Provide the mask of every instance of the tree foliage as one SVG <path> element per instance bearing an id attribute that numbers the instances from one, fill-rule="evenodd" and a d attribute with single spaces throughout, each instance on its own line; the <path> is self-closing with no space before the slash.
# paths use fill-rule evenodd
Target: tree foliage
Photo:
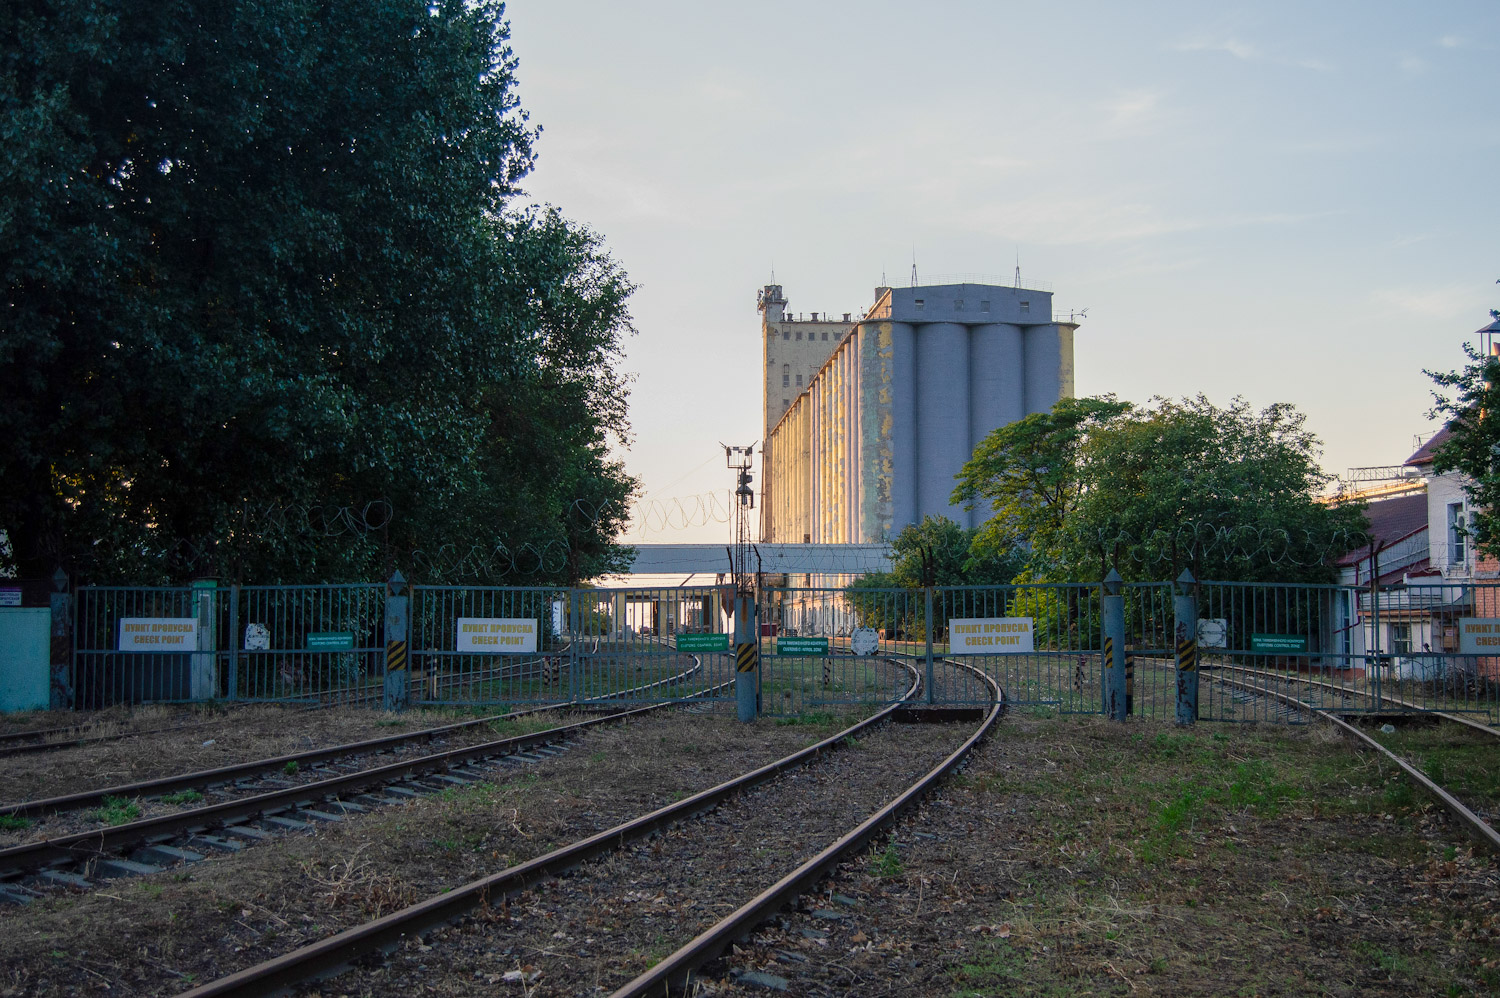
<path id="1" fill-rule="evenodd" d="M 947 517 L 928 515 L 921 523 L 907 525 L 892 542 L 893 556 L 891 571 L 865 574 L 845 588 L 845 595 L 861 626 L 915 633 L 924 629 L 925 599 L 895 593 L 891 590 L 916 590 L 928 586 L 1003 585 L 1009 583 L 1025 563 L 1020 551 L 976 551 L 976 530 L 965 528 Z M 947 623 L 942 601 L 935 604 L 934 626 L 940 630 Z"/>
<path id="2" fill-rule="evenodd" d="M 1494 415 L 1500 412 L 1500 357 L 1483 355 L 1467 342 L 1463 347 L 1470 362 L 1460 370 L 1452 372 L 1424 371 L 1443 390 L 1434 392 L 1435 405 L 1431 416 L 1447 418 L 1450 435 L 1434 453 L 1434 470 L 1439 473 L 1457 471 L 1466 477 L 1465 490 L 1471 502 L 1466 530 L 1473 536 L 1479 550 L 1492 557 L 1500 557 L 1500 470 L 1496 466 L 1496 455 L 1500 453 L 1500 422 Z M 1491 315 L 1500 325 L 1500 311 L 1492 310 Z"/>
<path id="3" fill-rule="evenodd" d="M 616 368 L 631 286 L 594 236 L 550 211 L 514 207 L 538 135 L 519 106 L 503 6 L 490 0 L 376 0 L 351 6 L 272 0 L 227 4 L 177 0 L 127 7 L 107 0 L 40 0 L 0 9 L 0 276 L 8 299 L 0 343 L 0 520 L 22 574 L 46 575 L 57 562 L 88 578 L 145 581 L 211 573 L 252 581 L 364 578 L 416 557 L 433 580 L 483 577 L 501 554 L 511 580 L 580 578 L 611 562 L 607 543 L 635 484 L 607 454 L 608 437 L 624 435 L 624 380 Z"/>
<path id="4" fill-rule="evenodd" d="M 1316 497 L 1330 479 L 1317 465 L 1318 441 L 1305 427 L 1305 417 L 1288 404 L 1274 404 L 1258 412 L 1238 398 L 1228 408 L 1218 408 L 1202 396 L 1138 407 L 1107 397 L 1062 401 L 1049 413 L 1037 414 L 990 434 L 960 474 L 954 502 L 991 502 L 996 513 L 981 531 L 978 545 L 1029 543 L 1036 577 L 1057 581 L 1101 578 L 1113 566 L 1127 579 L 1171 579 L 1187 567 L 1199 578 L 1251 581 L 1324 581 L 1331 578 L 1336 557 L 1360 543 L 1365 522 L 1358 507 L 1321 504 Z"/>

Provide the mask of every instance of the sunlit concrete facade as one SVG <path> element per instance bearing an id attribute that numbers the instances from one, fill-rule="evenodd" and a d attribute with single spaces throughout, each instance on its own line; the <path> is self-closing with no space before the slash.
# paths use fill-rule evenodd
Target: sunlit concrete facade
<path id="1" fill-rule="evenodd" d="M 927 515 L 945 515 L 966 526 L 976 526 L 986 514 L 950 505 L 955 475 L 989 432 L 1073 395 L 1073 321 L 1053 322 L 1051 292 L 995 285 L 955 284 L 876 290 L 876 302 L 860 320 L 852 324 L 805 387 L 770 426 L 764 445 L 761 539 L 774 542 L 861 543 L 885 541 Z M 767 419 L 774 413 L 769 391 L 781 382 L 768 376 Z M 780 286 L 771 286 L 761 296 L 781 296 Z"/>

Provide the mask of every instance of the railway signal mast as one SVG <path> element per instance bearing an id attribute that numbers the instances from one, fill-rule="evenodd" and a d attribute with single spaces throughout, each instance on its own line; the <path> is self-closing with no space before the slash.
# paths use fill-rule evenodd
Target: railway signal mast
<path id="1" fill-rule="evenodd" d="M 734 604 L 734 633 L 738 719 L 743 722 L 753 721 L 758 712 L 758 663 L 759 651 L 755 614 L 755 574 L 749 569 L 752 546 L 750 538 L 750 521 L 755 502 L 751 472 L 755 443 L 746 447 L 723 445 L 728 469 L 736 472 L 734 515 L 735 540 L 730 552 L 735 593 Z"/>

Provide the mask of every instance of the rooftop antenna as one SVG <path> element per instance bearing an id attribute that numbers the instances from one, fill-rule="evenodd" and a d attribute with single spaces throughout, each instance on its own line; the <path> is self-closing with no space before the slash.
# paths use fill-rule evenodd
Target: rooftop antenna
<path id="1" fill-rule="evenodd" d="M 1021 284 L 1021 277 L 1019 261 L 1019 251 L 1017 246 L 1016 251 L 1016 258 L 1014 284 L 1015 288 L 1020 288 Z"/>
<path id="2" fill-rule="evenodd" d="M 914 247 L 913 247 L 911 272 L 910 277 L 910 287 L 918 287 L 918 273 Z"/>

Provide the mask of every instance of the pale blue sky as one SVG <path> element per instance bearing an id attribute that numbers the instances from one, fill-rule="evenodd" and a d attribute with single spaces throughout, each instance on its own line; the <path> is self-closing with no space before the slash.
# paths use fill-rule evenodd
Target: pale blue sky
<path id="1" fill-rule="evenodd" d="M 1291 402 L 1307 413 L 1331 470 L 1404 461 L 1415 434 L 1432 429 L 1427 367 L 1458 367 L 1462 344 L 1500 301 L 1500 4 L 1258 3 L 1253 5 L 1057 3 L 601 3 L 513 0 L 510 9 L 523 104 L 545 131 L 529 193 L 597 229 L 640 288 L 632 304 L 640 334 L 629 343 L 635 438 L 626 463 L 659 498 L 691 497 L 728 486 L 718 441 L 745 443 L 760 437 L 758 288 L 775 272 L 795 311 L 861 311 L 882 276 L 906 284 L 914 246 L 920 272 L 1011 274 L 1018 248 L 1024 279 L 1051 282 L 1059 309 L 1090 308 L 1076 339 L 1077 392 L 1139 400 L 1204 392 L 1214 401 Z M 630 534 L 634 541 L 724 541 L 727 526 Z"/>

